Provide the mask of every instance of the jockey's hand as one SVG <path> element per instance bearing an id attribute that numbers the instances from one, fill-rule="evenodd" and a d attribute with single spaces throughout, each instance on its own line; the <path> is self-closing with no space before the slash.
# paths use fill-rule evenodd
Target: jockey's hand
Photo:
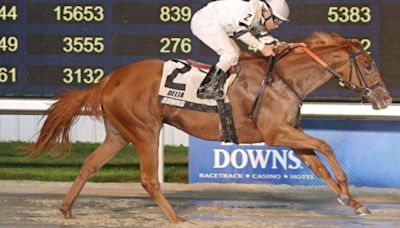
<path id="1" fill-rule="evenodd" d="M 273 45 L 265 45 L 263 49 L 262 48 L 261 53 L 265 56 L 275 56 L 274 47 Z"/>

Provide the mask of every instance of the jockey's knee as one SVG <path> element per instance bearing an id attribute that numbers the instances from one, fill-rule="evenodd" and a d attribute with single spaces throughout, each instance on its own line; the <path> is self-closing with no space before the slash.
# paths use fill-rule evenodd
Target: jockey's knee
<path id="1" fill-rule="evenodd" d="M 231 66 L 233 66 L 237 64 L 239 59 L 239 53 L 227 53 L 229 54 L 225 54 L 221 55 L 221 56 L 218 63 L 217 62 L 217 67 L 224 71 L 225 72 L 229 70 Z"/>

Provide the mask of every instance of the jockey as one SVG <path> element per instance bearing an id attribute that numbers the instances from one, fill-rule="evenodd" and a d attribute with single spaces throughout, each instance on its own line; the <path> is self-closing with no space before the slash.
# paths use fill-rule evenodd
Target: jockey
<path id="1" fill-rule="evenodd" d="M 220 57 L 218 62 L 211 68 L 197 92 L 198 98 L 221 99 L 224 97 L 223 88 L 226 78 L 225 74 L 230 68 L 238 63 L 240 53 L 240 49 L 231 36 L 258 50 L 265 56 L 274 55 L 273 45 L 269 45 L 262 42 L 255 37 L 254 32 L 259 33 L 262 31 L 270 31 L 277 28 L 284 21 L 289 21 L 289 8 L 285 0 L 217 0 L 209 3 L 194 14 L 191 23 L 191 29 L 194 35 L 217 53 Z"/>

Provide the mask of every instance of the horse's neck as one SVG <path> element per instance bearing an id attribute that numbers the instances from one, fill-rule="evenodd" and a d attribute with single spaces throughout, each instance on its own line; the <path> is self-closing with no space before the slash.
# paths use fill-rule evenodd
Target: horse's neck
<path id="1" fill-rule="evenodd" d="M 283 61 L 278 65 L 282 72 L 281 77 L 283 77 L 287 82 L 295 91 L 302 99 L 315 90 L 320 87 L 332 78 L 332 74 L 327 71 L 324 67 L 311 58 L 311 57 L 304 53 L 305 54 L 294 54 L 295 56 L 291 58 L 287 61 Z M 331 57 L 332 53 L 327 47 L 327 49 L 323 49 L 315 53 L 319 56 L 331 66 L 335 64 Z"/>

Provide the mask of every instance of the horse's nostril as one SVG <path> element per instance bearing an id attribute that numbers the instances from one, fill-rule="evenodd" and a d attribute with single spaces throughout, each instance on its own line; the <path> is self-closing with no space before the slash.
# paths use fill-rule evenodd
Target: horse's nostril
<path id="1" fill-rule="evenodd" d="M 382 95 L 381 100 L 383 103 L 388 105 L 392 103 L 393 100 L 392 100 L 391 96 L 386 95 Z"/>

